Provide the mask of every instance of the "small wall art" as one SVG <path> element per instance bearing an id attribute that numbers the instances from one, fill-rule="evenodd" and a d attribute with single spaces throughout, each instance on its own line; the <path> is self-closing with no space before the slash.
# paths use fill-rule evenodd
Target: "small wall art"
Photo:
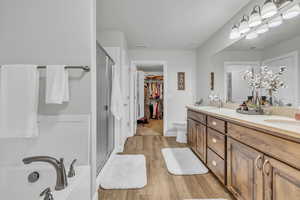
<path id="1" fill-rule="evenodd" d="M 185 90 L 185 72 L 179 72 L 177 73 L 178 85 L 178 90 Z"/>

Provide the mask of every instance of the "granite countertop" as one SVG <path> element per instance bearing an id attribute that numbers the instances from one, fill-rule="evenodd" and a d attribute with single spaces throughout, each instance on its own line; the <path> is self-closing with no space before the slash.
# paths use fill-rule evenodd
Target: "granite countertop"
<path id="1" fill-rule="evenodd" d="M 187 105 L 186 108 L 203 113 L 209 115 L 215 116 L 221 118 L 230 122 L 242 123 L 248 126 L 262 130 L 268 133 L 272 134 L 295 141 L 300 143 L 300 121 L 295 120 L 294 118 L 290 118 L 281 116 L 271 115 L 247 115 L 238 113 L 234 110 L 226 108 L 220 108 L 208 106 L 201 106 Z"/>

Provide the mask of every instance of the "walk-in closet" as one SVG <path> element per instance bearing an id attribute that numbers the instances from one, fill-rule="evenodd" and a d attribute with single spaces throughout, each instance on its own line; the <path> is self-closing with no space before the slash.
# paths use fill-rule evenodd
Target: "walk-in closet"
<path id="1" fill-rule="evenodd" d="M 142 133 L 148 135 L 163 135 L 163 128 L 164 106 L 164 85 L 163 66 L 138 66 L 137 78 L 138 82 L 137 84 L 138 92 L 138 102 L 140 102 L 138 108 L 139 115 L 137 123 L 138 123 L 138 129 L 137 133 L 138 135 Z"/>

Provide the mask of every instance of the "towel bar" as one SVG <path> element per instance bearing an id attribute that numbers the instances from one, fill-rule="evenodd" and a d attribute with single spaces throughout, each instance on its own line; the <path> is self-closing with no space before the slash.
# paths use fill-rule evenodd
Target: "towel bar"
<path id="1" fill-rule="evenodd" d="M 69 69 L 81 69 L 87 72 L 91 71 L 90 70 L 90 67 L 88 66 L 67 66 L 64 68 Z M 38 66 L 38 69 L 44 69 L 47 67 L 45 66 Z M 1 69 L 1 65 L 0 67 Z"/>

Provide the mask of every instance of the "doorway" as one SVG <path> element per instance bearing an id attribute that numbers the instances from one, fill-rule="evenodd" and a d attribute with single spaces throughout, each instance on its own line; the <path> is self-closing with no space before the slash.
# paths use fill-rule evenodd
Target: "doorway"
<path id="1" fill-rule="evenodd" d="M 162 61 L 132 61 L 132 66 L 134 73 L 133 92 L 134 104 L 133 106 L 135 110 L 133 111 L 134 115 L 133 120 L 134 126 L 133 135 L 144 136 L 150 135 L 161 136 L 165 136 L 165 129 L 164 129 L 166 122 L 164 119 L 166 119 L 167 111 L 166 103 L 167 93 L 167 75 L 167 67 L 166 62 Z"/>
<path id="2" fill-rule="evenodd" d="M 164 94 L 163 93 L 164 83 L 163 70 L 163 66 L 150 66 L 152 67 L 144 66 L 137 66 L 138 74 L 137 89 L 138 87 L 137 103 L 138 109 L 137 128 L 136 135 L 142 136 L 147 135 L 154 135 L 163 136 L 163 116 L 164 112 L 163 105 Z"/>

